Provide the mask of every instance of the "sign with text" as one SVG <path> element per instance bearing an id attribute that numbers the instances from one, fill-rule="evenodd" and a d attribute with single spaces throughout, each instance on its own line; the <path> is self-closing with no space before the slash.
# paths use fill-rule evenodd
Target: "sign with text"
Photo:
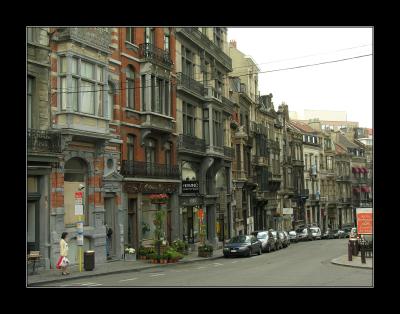
<path id="1" fill-rule="evenodd" d="M 83 215 L 83 192 L 81 191 L 77 192 L 75 192 L 75 215 Z"/>
<path id="2" fill-rule="evenodd" d="M 292 215 L 293 213 L 293 208 L 283 208 L 282 214 L 285 215 Z"/>
<path id="3" fill-rule="evenodd" d="M 373 217 L 372 208 L 356 208 L 357 218 L 357 233 L 360 234 L 373 234 Z"/>
<path id="4" fill-rule="evenodd" d="M 182 181 L 182 193 L 199 193 L 199 182 L 197 181 Z"/>

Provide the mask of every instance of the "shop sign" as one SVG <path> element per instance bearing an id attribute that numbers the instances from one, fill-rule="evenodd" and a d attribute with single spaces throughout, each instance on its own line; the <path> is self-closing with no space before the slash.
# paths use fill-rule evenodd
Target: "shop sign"
<path id="1" fill-rule="evenodd" d="M 293 208 L 283 208 L 283 210 L 282 214 L 285 215 L 292 215 L 293 213 Z"/>
<path id="2" fill-rule="evenodd" d="M 204 215 L 203 209 L 200 208 L 197 213 L 198 217 L 198 218 L 202 220 Z"/>
<path id="3" fill-rule="evenodd" d="M 357 217 L 357 233 L 360 234 L 373 234 L 373 222 L 372 218 L 373 218 L 372 212 L 372 208 L 358 208 L 356 209 Z"/>
<path id="4" fill-rule="evenodd" d="M 168 194 L 174 193 L 177 189 L 179 184 L 175 183 L 156 183 L 134 182 L 125 182 L 124 185 L 124 192 L 129 193 L 170 193 Z"/>
<path id="5" fill-rule="evenodd" d="M 81 191 L 77 192 L 75 192 L 75 215 L 83 215 L 83 200 L 82 202 L 83 196 L 83 192 Z"/>
<path id="6" fill-rule="evenodd" d="M 199 193 L 199 181 L 182 181 L 182 193 Z"/>

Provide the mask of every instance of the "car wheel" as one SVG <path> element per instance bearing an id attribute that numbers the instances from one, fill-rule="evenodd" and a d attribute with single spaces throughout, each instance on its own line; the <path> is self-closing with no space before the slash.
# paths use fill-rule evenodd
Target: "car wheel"
<path id="1" fill-rule="evenodd" d="M 258 255 L 261 255 L 262 251 L 261 253 L 261 247 L 259 247 Z"/>
<path id="2" fill-rule="evenodd" d="M 268 245 L 268 249 L 267 250 L 269 254 L 271 251 L 271 247 L 272 246 Z"/>
<path id="3" fill-rule="evenodd" d="M 252 255 L 252 251 L 250 247 L 247 257 L 250 257 Z"/>

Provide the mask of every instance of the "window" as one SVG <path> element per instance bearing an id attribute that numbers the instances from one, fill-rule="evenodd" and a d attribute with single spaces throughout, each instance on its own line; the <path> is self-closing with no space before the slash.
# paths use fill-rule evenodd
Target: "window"
<path id="1" fill-rule="evenodd" d="M 209 113 L 208 109 L 204 109 L 203 112 L 203 126 L 204 138 L 206 145 L 210 145 L 210 141 L 209 126 Z"/>
<path id="2" fill-rule="evenodd" d="M 135 89 L 134 82 L 135 74 L 132 67 L 130 65 L 127 69 L 126 76 L 126 103 L 128 108 L 134 109 L 134 101 Z"/>
<path id="3" fill-rule="evenodd" d="M 183 102 L 183 134 L 191 136 L 195 136 L 195 114 L 194 110 L 195 110 L 194 106 L 185 102 Z"/>
<path id="4" fill-rule="evenodd" d="M 181 52 L 182 58 L 182 73 L 188 77 L 193 79 L 194 78 L 195 70 L 195 65 L 193 61 L 194 57 L 194 55 L 192 51 L 182 46 Z"/>
<path id="5" fill-rule="evenodd" d="M 222 145 L 222 136 L 221 138 L 222 131 L 222 127 L 221 112 L 220 112 L 213 110 L 213 136 L 214 146 L 218 146 L 221 147 Z"/>
<path id="6" fill-rule="evenodd" d="M 105 68 L 103 65 L 93 63 L 74 56 L 62 56 L 59 57 L 59 82 L 60 98 L 59 98 L 61 110 L 67 110 L 85 113 L 100 116 L 104 116 L 104 104 L 105 90 L 104 86 Z"/>
<path id="7" fill-rule="evenodd" d="M 155 41 L 155 29 L 151 27 L 146 27 L 145 30 L 145 43 L 148 44 L 153 45 Z"/>
<path id="8" fill-rule="evenodd" d="M 169 52 L 170 50 L 170 35 L 169 30 L 168 28 L 164 28 L 164 50 Z"/>
<path id="9" fill-rule="evenodd" d="M 237 170 L 240 171 L 241 169 L 241 157 L 240 144 L 236 144 L 236 154 Z"/>
<path id="10" fill-rule="evenodd" d="M 135 28 L 131 27 L 127 28 L 126 29 L 126 41 L 131 42 L 129 43 L 134 43 L 134 32 Z"/>
<path id="11" fill-rule="evenodd" d="M 33 100 L 33 90 L 34 78 L 29 76 L 28 75 L 27 88 L 27 125 L 28 129 L 32 128 L 33 126 L 32 114 Z"/>
<path id="12" fill-rule="evenodd" d="M 305 154 L 305 161 L 304 159 L 305 163 L 305 170 L 308 170 L 308 154 Z"/>
<path id="13" fill-rule="evenodd" d="M 218 47 L 222 49 L 222 42 L 223 44 L 222 37 L 222 29 L 219 27 L 215 27 L 214 30 L 214 42 Z"/>
<path id="14" fill-rule="evenodd" d="M 132 135 L 128 135 L 127 140 L 127 160 L 130 161 L 134 161 L 134 147 L 135 137 Z"/>
<path id="15" fill-rule="evenodd" d="M 141 95 L 142 111 L 146 111 L 147 110 L 146 105 L 146 87 L 147 87 L 146 80 L 146 75 L 142 75 L 141 78 L 141 87 L 142 85 L 141 91 Z"/>
<path id="16" fill-rule="evenodd" d="M 154 171 L 155 167 L 154 163 L 156 162 L 156 143 L 154 139 L 153 139 L 150 138 L 145 141 L 145 155 L 147 167 L 146 165 L 147 174 L 149 175 L 152 175 Z"/>
<path id="17" fill-rule="evenodd" d="M 108 95 L 108 101 L 109 115 L 110 121 L 113 120 L 114 101 L 114 98 L 115 88 L 113 83 L 109 81 L 108 84 L 108 92 L 107 97 Z"/>
<path id="18" fill-rule="evenodd" d="M 34 34 L 35 36 L 35 31 L 36 29 L 31 27 L 27 27 L 27 41 L 29 42 L 33 42 L 35 41 Z"/>

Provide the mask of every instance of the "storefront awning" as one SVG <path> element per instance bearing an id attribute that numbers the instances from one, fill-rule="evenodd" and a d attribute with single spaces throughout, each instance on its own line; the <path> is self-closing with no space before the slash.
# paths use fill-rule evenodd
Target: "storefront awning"
<path id="1" fill-rule="evenodd" d="M 364 173 L 368 173 L 368 169 L 364 167 L 362 168 Z"/>
<path id="2" fill-rule="evenodd" d="M 360 168 L 356 167 L 352 167 L 352 172 L 355 173 L 360 173 Z"/>
<path id="3" fill-rule="evenodd" d="M 360 192 L 360 188 L 353 188 L 353 193 L 359 193 Z"/>
<path id="4" fill-rule="evenodd" d="M 370 187 L 361 187 L 361 191 L 364 192 L 370 192 Z"/>

